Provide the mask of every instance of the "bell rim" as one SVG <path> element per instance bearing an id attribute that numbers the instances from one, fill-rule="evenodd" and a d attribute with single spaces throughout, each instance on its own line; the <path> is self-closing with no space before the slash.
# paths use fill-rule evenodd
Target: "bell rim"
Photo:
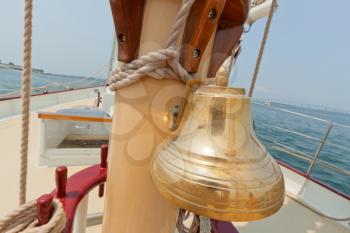
<path id="1" fill-rule="evenodd" d="M 214 177 L 209 176 L 205 176 L 191 172 L 187 171 L 183 171 L 185 175 L 186 174 L 185 178 L 188 175 L 197 177 L 198 179 L 203 178 L 211 180 L 213 184 L 218 184 L 224 182 L 229 183 L 233 182 L 237 182 L 237 180 L 235 179 L 218 179 Z M 159 164 L 163 163 L 163 161 L 160 161 L 157 157 L 157 162 L 155 159 L 152 163 L 151 168 L 152 177 L 153 175 L 155 179 L 159 180 L 159 183 L 166 184 L 166 182 L 159 178 L 158 179 L 158 175 L 155 174 L 154 163 L 158 163 Z M 171 163 L 170 166 L 166 166 L 167 169 L 165 169 L 165 166 L 161 166 L 162 172 L 164 174 L 170 175 L 168 174 L 171 173 L 174 175 L 178 175 L 180 173 L 177 173 L 173 170 L 169 170 L 168 171 L 169 167 L 174 167 Z M 282 179 L 284 183 L 284 178 L 281 170 L 279 168 L 277 172 L 278 172 L 276 177 L 278 177 L 275 181 L 273 185 L 278 184 Z M 260 183 L 259 187 L 254 186 L 250 186 L 249 188 L 245 187 L 244 190 L 257 190 L 255 189 L 271 186 L 271 184 L 261 185 Z M 225 187 L 219 186 L 222 191 L 226 190 L 227 191 L 232 191 L 232 189 Z M 266 177 L 264 177 L 264 180 L 269 180 L 270 176 Z M 217 186 L 213 186 L 205 185 L 208 187 L 217 188 Z M 195 181 L 192 179 L 184 179 L 193 182 Z M 245 180 L 245 182 L 252 182 L 252 180 Z M 177 170 L 180 167 L 176 167 Z M 166 170 L 169 172 L 164 172 Z M 259 179 L 262 180 L 262 178 Z"/>
<path id="2" fill-rule="evenodd" d="M 281 197 L 267 208 L 257 210 L 253 211 L 235 211 L 229 210 L 225 211 L 217 208 L 209 208 L 206 206 L 191 202 L 179 196 L 169 192 L 159 189 L 157 185 L 156 186 L 157 190 L 161 193 L 164 198 L 169 201 L 173 204 L 181 208 L 189 211 L 197 215 L 204 216 L 213 219 L 224 221 L 243 222 L 254 221 L 266 218 L 272 215 L 278 211 L 283 205 L 285 197 L 285 193 L 284 188 Z M 198 208 L 193 207 L 195 204 Z"/>

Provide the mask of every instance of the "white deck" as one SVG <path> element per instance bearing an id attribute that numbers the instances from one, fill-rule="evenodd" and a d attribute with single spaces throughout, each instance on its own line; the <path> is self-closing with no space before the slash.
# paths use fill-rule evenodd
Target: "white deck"
<path id="1" fill-rule="evenodd" d="M 234 223 L 235 226 L 240 233 L 349 233 L 350 231 L 343 226 L 338 223 L 326 219 L 321 217 L 297 203 L 289 198 L 286 198 L 284 205 L 281 210 L 272 216 L 267 218 L 263 220 L 258 221 L 249 223 Z M 101 232 L 101 226 L 95 226 L 87 228 L 87 233 L 96 233 Z"/>
<path id="2" fill-rule="evenodd" d="M 238 230 L 242 233 L 340 233 L 350 232 L 349 223 L 342 224 L 325 218 L 318 215 L 291 199 L 286 197 L 284 205 L 278 213 L 266 219 L 260 221 L 249 223 L 234 223 Z M 20 118 L 17 116 L 0 120 L 0 142 L 1 154 L 0 185 L 1 189 L 0 210 L 0 218 L 17 207 L 18 191 L 20 124 Z M 335 217 L 348 217 L 350 214 L 350 201 L 340 197 L 328 190 L 320 190 L 320 187 L 309 182 L 304 178 L 283 168 L 286 178 L 287 192 L 293 196 L 297 195 L 310 204 L 316 204 L 322 210 Z M 38 161 L 39 135 L 39 120 L 35 111 L 31 115 L 30 124 L 31 128 L 30 133 L 29 161 L 28 174 L 28 200 L 32 200 L 43 194 L 51 191 L 54 187 L 54 168 L 41 168 L 37 167 Z M 103 199 L 98 199 L 96 189 L 89 195 L 89 214 L 103 211 Z M 80 105 L 93 105 L 95 99 L 93 98 L 58 105 L 40 110 L 47 111 L 56 111 L 57 109 Z M 87 232 L 100 232 L 100 226 L 88 227 Z M 69 175 L 83 168 L 82 167 L 69 168 Z"/>
<path id="3" fill-rule="evenodd" d="M 307 209 L 298 203 L 287 197 L 282 208 L 274 215 L 263 220 L 258 221 L 249 223 L 234 223 L 234 224 L 240 233 L 341 233 L 349 233 L 350 230 L 345 228 L 344 226 L 336 222 L 327 219 L 318 215 Z"/>

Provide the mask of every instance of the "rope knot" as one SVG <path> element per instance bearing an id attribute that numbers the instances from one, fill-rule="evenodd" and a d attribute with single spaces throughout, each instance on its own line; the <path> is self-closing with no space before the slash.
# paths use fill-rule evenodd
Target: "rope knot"
<path id="1" fill-rule="evenodd" d="M 153 52 L 151 52 L 136 59 L 129 63 L 127 63 L 116 69 L 110 74 L 109 81 L 110 89 L 114 91 L 129 85 L 137 81 L 146 75 L 150 75 L 152 77 L 156 79 L 161 79 L 170 78 L 179 79 L 185 82 L 192 79 L 192 75 L 188 74 L 187 72 L 178 61 L 179 55 L 178 51 L 172 47 L 171 48 L 163 49 Z"/>
<path id="2" fill-rule="evenodd" d="M 149 53 L 119 67 L 112 71 L 109 77 L 108 82 L 110 90 L 115 91 L 131 84 L 137 81 L 147 74 L 156 79 L 174 78 L 185 82 L 192 79 L 194 77 L 186 71 L 179 62 L 179 56 L 176 45 L 181 29 L 185 24 L 191 8 L 195 0 L 184 0 L 183 4 L 177 15 L 175 23 L 165 49 L 161 49 L 157 51 Z"/>
<path id="3" fill-rule="evenodd" d="M 20 206 L 17 210 L 14 211 L 10 214 L 4 217 L 4 219 L 0 220 L 0 232 L 23 233 L 62 233 L 65 227 L 66 219 L 65 213 L 62 205 L 59 200 L 54 200 L 54 206 L 55 208 L 52 216 L 47 224 L 41 226 L 37 226 L 38 222 L 36 218 L 36 202 L 32 201 Z"/>

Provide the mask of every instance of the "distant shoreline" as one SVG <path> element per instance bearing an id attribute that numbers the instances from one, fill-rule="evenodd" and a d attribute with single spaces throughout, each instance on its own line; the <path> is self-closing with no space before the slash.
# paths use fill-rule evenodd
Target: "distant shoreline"
<path id="1" fill-rule="evenodd" d="M 96 79 L 98 78 L 84 76 L 72 75 L 61 74 L 49 73 L 43 73 L 41 74 L 56 76 L 67 78 L 80 79 Z"/>
<path id="2" fill-rule="evenodd" d="M 258 99 L 254 99 L 254 102 L 263 105 L 271 106 L 275 107 L 275 104 L 282 105 L 286 105 L 307 110 L 319 111 L 323 112 L 334 113 L 349 115 L 350 115 L 350 110 L 348 109 L 342 109 L 333 107 L 316 105 L 312 104 L 299 103 L 293 102 L 284 101 L 274 100 L 267 100 L 256 98 Z"/>
<path id="3" fill-rule="evenodd" d="M 23 69 L 23 67 L 10 62 L 11 63 L 5 64 L 0 62 L 0 68 L 5 69 L 15 70 L 22 71 Z M 44 73 L 46 72 L 42 69 L 32 68 L 32 72 L 37 73 Z"/>
<path id="4" fill-rule="evenodd" d="M 74 75 L 60 74 L 46 72 L 42 69 L 38 69 L 34 68 L 32 70 L 33 73 L 47 75 L 57 76 L 65 78 L 82 79 L 82 78 L 87 79 L 95 79 L 97 78 L 91 77 Z M 23 67 L 18 65 L 12 64 L 14 63 L 8 64 L 6 64 L 0 63 L 0 69 L 7 70 L 18 71 L 22 71 L 23 69 Z"/>

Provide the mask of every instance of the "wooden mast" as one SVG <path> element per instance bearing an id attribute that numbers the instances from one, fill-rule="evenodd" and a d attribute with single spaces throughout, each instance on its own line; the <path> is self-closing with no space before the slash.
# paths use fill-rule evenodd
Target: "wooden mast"
<path id="1" fill-rule="evenodd" d="M 176 80 L 157 80 L 149 77 L 145 77 L 139 81 L 118 91 L 115 98 L 115 108 L 110 144 L 107 185 L 102 232 L 110 233 L 114 232 L 131 233 L 174 233 L 179 208 L 164 199 L 156 189 L 151 179 L 149 168 L 155 149 L 171 132 L 169 128 L 170 110 L 177 104 L 184 103 L 185 91 L 185 84 Z M 148 0 L 144 7 L 142 29 L 139 50 L 129 43 L 128 47 L 133 49 L 130 53 L 126 50 L 122 50 L 124 54 L 130 54 L 129 58 L 134 56 L 136 50 L 141 55 L 164 47 L 169 36 L 182 0 Z M 202 63 L 198 71 L 203 75 L 207 73 L 213 38 L 211 38 L 202 58 Z M 125 15 L 127 21 L 141 22 L 126 13 Z M 121 0 L 111 0 L 112 10 L 114 12 L 113 4 Z M 132 1 L 123 0 L 124 4 L 133 4 Z M 123 56 L 120 60 L 124 60 L 126 56 Z M 133 36 L 131 32 L 126 32 Z"/>
<path id="2" fill-rule="evenodd" d="M 167 128 L 163 124 L 162 114 L 171 106 L 162 106 L 158 103 L 152 104 L 158 91 L 164 86 L 179 93 L 162 93 L 163 98 L 170 96 L 176 98 L 182 95 L 184 88 L 180 82 L 169 80 L 159 81 L 145 77 L 141 81 L 120 90 L 116 95 L 115 108 L 110 149 L 110 157 L 103 226 L 102 232 L 110 233 L 114 232 L 133 233 L 143 232 L 147 233 L 164 232 L 173 232 L 175 225 L 178 208 L 165 201 L 153 186 L 148 169 L 148 165 L 153 156 L 154 148 L 166 135 Z M 165 45 L 181 1 L 148 1 L 144 13 L 144 24 L 142 30 L 142 36 L 140 44 L 140 55 L 155 50 Z M 132 23 L 133 19 L 129 14 L 124 20 Z M 156 30 L 156 25 L 163 30 Z M 132 5 L 130 1 L 126 4 Z"/>

